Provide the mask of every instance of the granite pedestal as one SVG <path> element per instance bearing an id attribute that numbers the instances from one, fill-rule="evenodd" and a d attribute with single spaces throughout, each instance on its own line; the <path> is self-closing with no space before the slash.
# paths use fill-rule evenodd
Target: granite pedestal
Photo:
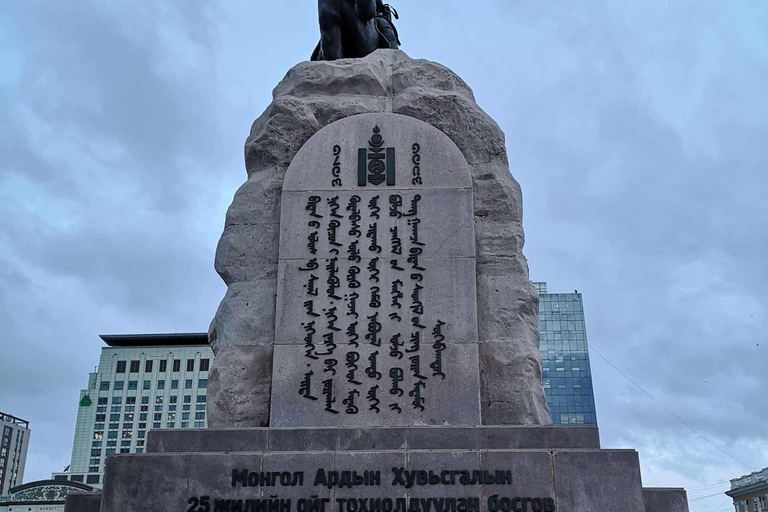
<path id="1" fill-rule="evenodd" d="M 146 455 L 115 455 L 109 459 L 101 512 L 177 511 L 206 512 L 243 511 L 316 512 L 395 512 L 511 512 L 524 511 L 545 512 L 687 512 L 684 490 L 674 489 L 642 489 L 638 454 L 633 450 L 600 450 L 597 428 L 540 426 L 536 427 L 450 427 L 241 429 L 153 431 L 149 435 Z M 77 508 L 67 507 L 67 512 L 80 512 Z"/>

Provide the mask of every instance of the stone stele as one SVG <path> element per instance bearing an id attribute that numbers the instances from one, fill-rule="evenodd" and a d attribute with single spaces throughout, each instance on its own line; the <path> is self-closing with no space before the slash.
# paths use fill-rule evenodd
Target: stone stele
<path id="1" fill-rule="evenodd" d="M 362 59 L 302 63 L 292 68 L 274 91 L 274 100 L 254 124 L 244 150 L 249 180 L 235 194 L 217 250 L 214 266 L 229 288 L 211 325 L 209 339 L 217 356 L 209 378 L 209 426 L 236 427 L 357 424 L 362 425 L 453 424 L 462 425 L 542 425 L 550 422 L 542 384 L 538 332 L 538 295 L 529 279 L 526 259 L 523 255 L 522 200 L 520 187 L 509 171 L 503 131 L 477 104 L 469 86 L 449 69 L 429 61 L 412 59 L 400 51 L 380 50 Z M 399 195 L 406 214 L 416 193 L 421 196 L 419 234 L 423 249 L 423 314 L 413 327 L 414 284 L 409 271 L 393 271 L 390 228 L 397 226 L 404 250 L 398 266 L 405 269 L 411 245 L 408 218 L 390 218 L 390 196 Z M 394 151 L 395 176 L 358 185 L 358 151 L 374 151 L 376 126 L 385 148 Z M 339 196 L 338 267 L 330 272 L 342 282 L 334 305 L 328 297 L 329 199 Z M 307 271 L 297 270 L 312 257 L 322 265 L 316 275 L 322 295 L 314 306 L 317 324 L 313 339 L 305 341 L 309 317 L 304 306 Z M 360 267 L 361 296 L 357 300 L 360 350 L 349 350 L 348 321 L 350 266 Z M 318 228 L 317 254 L 309 253 L 307 203 L 311 195 L 321 199 L 322 227 Z M 361 262 L 350 261 L 350 198 L 359 195 Z M 446 377 L 432 376 L 435 359 L 433 330 L 444 322 Z M 395 325 L 391 318 L 392 284 L 398 273 L 405 275 L 402 323 Z M 384 253 L 370 252 L 371 198 L 380 195 L 379 243 Z M 381 308 L 372 307 L 370 261 L 379 256 Z M 329 354 L 327 309 L 335 307 L 339 319 Z M 412 335 L 421 336 L 420 372 L 412 370 Z M 372 380 L 364 373 L 376 349 L 381 378 Z M 381 331 L 366 339 L 380 318 Z M 307 357 L 308 350 L 319 358 Z"/>

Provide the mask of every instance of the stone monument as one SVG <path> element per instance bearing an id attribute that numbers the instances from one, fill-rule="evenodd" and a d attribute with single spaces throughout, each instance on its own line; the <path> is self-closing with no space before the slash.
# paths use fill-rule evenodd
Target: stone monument
<path id="1" fill-rule="evenodd" d="M 150 431 L 146 453 L 110 456 L 100 510 L 104 512 L 605 512 L 687 512 L 684 490 L 643 489 L 637 452 L 630 450 L 601 450 L 596 427 L 552 427 L 542 389 L 538 331 L 538 299 L 523 254 L 521 190 L 509 171 L 502 131 L 478 106 L 468 85 L 445 67 L 391 50 L 378 50 L 364 58 L 300 63 L 276 87 L 272 104 L 254 124 L 244 150 L 248 179 L 237 193 L 228 213 L 214 264 L 229 288 L 211 325 L 209 338 L 217 356 L 209 377 L 209 429 Z"/>

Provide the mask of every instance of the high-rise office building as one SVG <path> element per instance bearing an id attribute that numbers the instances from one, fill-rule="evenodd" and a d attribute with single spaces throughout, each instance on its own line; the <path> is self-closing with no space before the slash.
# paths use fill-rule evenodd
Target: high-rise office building
<path id="1" fill-rule="evenodd" d="M 548 293 L 546 282 L 534 283 L 539 293 L 540 303 L 540 344 L 543 365 L 542 380 L 553 424 L 562 425 L 597 424 L 582 297 L 581 293 Z"/>
<path id="2" fill-rule="evenodd" d="M 11 488 L 22 484 L 30 435 L 29 422 L 0 411 L 0 495 L 7 493 Z"/>
<path id="3" fill-rule="evenodd" d="M 207 333 L 190 334 L 104 335 L 100 337 L 108 346 L 103 348 L 97 370 L 89 375 L 87 389 L 81 390 L 71 462 L 66 472 L 52 474 L 55 480 L 66 480 L 85 483 L 98 489 L 102 485 L 106 456 L 117 453 L 143 453 L 147 432 L 152 429 L 203 428 L 207 426 L 207 385 L 208 373 L 213 361 L 213 353 L 207 341 Z"/>

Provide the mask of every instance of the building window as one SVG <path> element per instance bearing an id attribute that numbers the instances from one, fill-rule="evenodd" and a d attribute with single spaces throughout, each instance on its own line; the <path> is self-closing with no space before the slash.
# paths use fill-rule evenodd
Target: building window
<path id="1" fill-rule="evenodd" d="M 89 484 L 99 484 L 100 480 L 100 475 L 96 474 L 97 475 L 87 475 L 86 483 Z"/>
<path id="2" fill-rule="evenodd" d="M 202 421 L 198 421 L 194 422 L 194 427 L 197 428 L 203 428 L 204 426 L 204 422 Z"/>
<path id="3" fill-rule="evenodd" d="M 107 450 L 106 448 L 106 454 L 107 456 L 112 455 L 116 453 L 116 449 L 112 448 L 108 448 Z M 112 446 L 116 446 L 116 442 L 115 444 Z"/>
<path id="4" fill-rule="evenodd" d="M 195 419 L 198 420 L 204 420 L 205 418 L 205 412 L 196 412 L 195 415 Z"/>
<path id="5" fill-rule="evenodd" d="M 171 381 L 171 389 L 174 390 L 178 389 L 179 383 L 180 382 L 176 379 L 175 379 Z"/>
<path id="6" fill-rule="evenodd" d="M 137 381 L 133 380 L 135 381 L 129 381 L 128 384 L 128 390 L 137 390 Z"/>
<path id="7" fill-rule="evenodd" d="M 189 426 L 189 422 L 183 422 L 185 421 L 181 422 L 181 428 L 188 428 Z"/>
<path id="8" fill-rule="evenodd" d="M 126 404 L 133 405 L 136 403 L 136 398 L 135 396 L 133 397 L 126 397 Z"/>
<path id="9" fill-rule="evenodd" d="M 70 479 L 71 481 L 78 482 L 82 483 L 84 479 L 83 475 L 72 475 Z"/>
<path id="10" fill-rule="evenodd" d="M 146 434 L 146 431 L 141 430 L 139 431 L 138 432 L 137 437 L 140 439 L 144 439 Z"/>
<path id="11" fill-rule="evenodd" d="M 122 391 L 124 388 L 124 381 L 115 381 L 113 389 L 116 391 Z"/>
<path id="12" fill-rule="evenodd" d="M 187 360 L 186 371 L 191 372 L 195 371 L 194 370 L 194 366 L 195 360 L 193 359 L 189 359 Z"/>
<path id="13" fill-rule="evenodd" d="M 151 360 L 146 360 L 145 363 L 145 373 L 151 373 L 153 369 L 153 361 Z"/>
<path id="14" fill-rule="evenodd" d="M 90 466 L 89 469 L 89 473 L 98 473 L 99 471 L 99 466 Z"/>
<path id="15" fill-rule="evenodd" d="M 105 433 L 102 431 L 94 431 L 93 438 L 94 440 L 98 441 L 103 439 L 103 435 Z"/>
<path id="16" fill-rule="evenodd" d="M 206 389 L 208 380 L 206 379 L 199 379 L 198 382 L 198 388 L 201 389 Z"/>
<path id="17" fill-rule="evenodd" d="M 177 360 L 173 360 L 173 372 L 179 372 L 180 370 L 181 360 L 175 359 Z"/>
<path id="18" fill-rule="evenodd" d="M 95 420 L 96 422 L 100 422 L 102 423 L 106 421 L 106 414 L 96 414 L 96 418 Z"/>
<path id="19" fill-rule="evenodd" d="M 120 414 L 110 414 L 110 421 L 114 422 L 120 420 Z"/>
<path id="20" fill-rule="evenodd" d="M 108 397 L 99 397 L 97 403 L 97 405 L 107 405 L 108 403 Z"/>
<path id="21" fill-rule="evenodd" d="M 162 396 L 157 396 L 155 400 L 155 403 L 158 404 L 163 404 L 164 397 Z"/>
<path id="22" fill-rule="evenodd" d="M 130 448 L 121 448 L 120 451 L 121 454 L 125 454 L 130 453 Z"/>
<path id="23" fill-rule="evenodd" d="M 67 476 L 65 475 L 55 475 L 54 478 L 54 480 L 59 481 L 65 481 L 67 480 Z"/>
<path id="24" fill-rule="evenodd" d="M 193 383 L 192 379 L 186 379 L 185 382 L 185 389 L 192 389 L 192 383 Z"/>
<path id="25" fill-rule="evenodd" d="M 210 363 L 209 359 L 201 359 L 200 364 L 200 371 L 209 371 L 209 367 Z"/>
<path id="26" fill-rule="evenodd" d="M 143 383 L 143 390 L 150 390 L 151 388 L 151 381 L 149 380 L 144 380 Z"/>
<path id="27" fill-rule="evenodd" d="M 147 413 L 140 413 L 140 421 L 146 421 L 147 417 Z"/>
<path id="28" fill-rule="evenodd" d="M 182 420 L 189 420 L 190 413 L 188 412 L 183 412 L 182 415 Z"/>
<path id="29" fill-rule="evenodd" d="M 186 403 L 191 403 L 191 395 L 185 395 L 184 398 L 183 402 Z"/>
<path id="30" fill-rule="evenodd" d="M 166 424 L 166 428 L 170 429 L 175 428 L 175 423 L 173 422 L 167 422 Z"/>
<path id="31" fill-rule="evenodd" d="M 110 382 L 108 381 L 102 381 L 100 386 L 100 390 L 103 391 L 108 391 L 110 388 Z"/>
<path id="32" fill-rule="evenodd" d="M 126 361 L 119 361 L 118 360 L 117 365 L 116 373 L 125 373 L 126 369 Z"/>
<path id="33" fill-rule="evenodd" d="M 173 395 L 169 397 L 169 403 L 174 404 L 178 403 L 177 402 L 177 396 L 175 395 Z"/>
<path id="34" fill-rule="evenodd" d="M 140 366 L 140 361 L 136 360 L 134 360 L 130 362 L 130 372 L 133 373 L 138 373 L 139 371 Z"/>
<path id="35" fill-rule="evenodd" d="M 117 439 L 118 435 L 118 432 L 116 431 L 109 431 L 108 434 L 108 439 Z"/>
<path id="36" fill-rule="evenodd" d="M 157 429 L 161 428 L 161 423 L 159 422 L 155 422 L 154 424 L 153 422 L 152 428 Z"/>
<path id="37" fill-rule="evenodd" d="M 159 372 L 163 373 L 167 371 L 167 360 L 161 360 L 159 364 Z"/>
<path id="38" fill-rule="evenodd" d="M 162 417 L 162 413 L 155 413 L 154 416 L 154 421 L 161 421 Z"/>
<path id="39" fill-rule="evenodd" d="M 158 380 L 157 385 L 157 389 L 160 390 L 164 390 L 165 388 L 165 380 Z"/>
<path id="40" fill-rule="evenodd" d="M 142 396 L 141 399 L 141 403 L 144 404 L 148 404 L 149 402 L 149 397 L 147 396 Z"/>

